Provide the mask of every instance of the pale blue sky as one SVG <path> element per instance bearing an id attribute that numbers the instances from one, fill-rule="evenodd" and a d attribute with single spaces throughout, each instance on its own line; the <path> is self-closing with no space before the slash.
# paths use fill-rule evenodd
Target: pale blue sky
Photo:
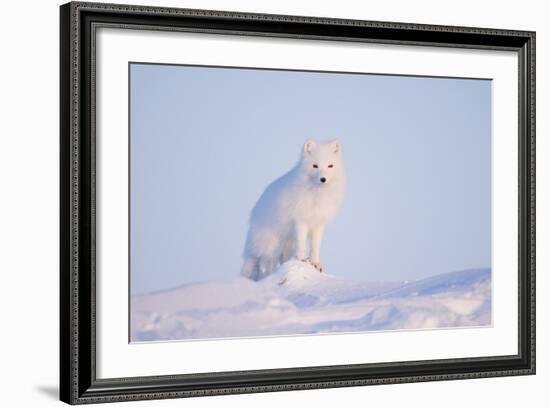
<path id="1" fill-rule="evenodd" d="M 348 180 L 345 202 L 334 223 L 328 226 L 321 250 L 321 259 L 327 273 L 360 280 L 391 280 L 416 279 L 456 270 L 491 266 L 491 81 L 483 80 L 330 73 L 131 64 L 131 289 L 134 294 L 170 288 L 192 281 L 233 278 L 239 274 L 249 212 L 265 187 L 295 164 L 304 141 L 309 138 L 324 140 L 338 138 L 342 145 Z"/>

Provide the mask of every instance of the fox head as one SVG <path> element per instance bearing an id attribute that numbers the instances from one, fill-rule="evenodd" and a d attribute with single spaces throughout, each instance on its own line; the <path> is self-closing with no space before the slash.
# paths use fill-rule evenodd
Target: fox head
<path id="1" fill-rule="evenodd" d="M 331 185 L 336 181 L 343 181 L 344 175 L 344 170 L 342 156 L 342 148 L 340 142 L 336 140 L 326 143 L 322 143 L 311 139 L 304 142 L 301 162 L 303 174 L 306 174 L 308 181 L 315 185 L 322 187 Z"/>

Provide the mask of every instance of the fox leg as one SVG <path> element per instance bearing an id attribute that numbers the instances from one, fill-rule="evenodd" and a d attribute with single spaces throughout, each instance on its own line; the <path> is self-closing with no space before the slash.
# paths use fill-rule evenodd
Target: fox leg
<path id="1" fill-rule="evenodd" d="M 280 265 L 286 262 L 290 259 L 292 255 L 293 243 L 291 239 L 287 239 L 283 244 L 283 246 L 279 261 L 280 261 Z"/>
<path id="2" fill-rule="evenodd" d="M 258 260 L 253 258 L 246 258 L 244 261 L 241 271 L 241 275 L 250 279 L 254 281 L 258 281 L 259 279 L 259 273 Z"/>
<path id="3" fill-rule="evenodd" d="M 320 248 L 322 239 L 324 232 L 324 226 L 319 226 L 311 230 L 311 250 L 310 263 L 320 272 L 322 272 L 322 267 L 320 261 Z"/>
<path id="4" fill-rule="evenodd" d="M 307 256 L 307 246 L 308 230 L 307 226 L 303 224 L 297 223 L 295 226 L 295 257 L 299 260 L 305 260 Z"/>
<path id="5" fill-rule="evenodd" d="M 313 229 L 312 228 L 311 239 L 311 259 L 313 262 L 320 263 L 320 250 L 322 238 L 324 234 L 324 226 L 319 226 Z"/>
<path id="6" fill-rule="evenodd" d="M 259 273 L 257 280 L 259 280 L 265 277 L 273 271 L 275 264 L 274 258 L 266 257 L 265 256 L 260 258 L 259 263 Z"/>

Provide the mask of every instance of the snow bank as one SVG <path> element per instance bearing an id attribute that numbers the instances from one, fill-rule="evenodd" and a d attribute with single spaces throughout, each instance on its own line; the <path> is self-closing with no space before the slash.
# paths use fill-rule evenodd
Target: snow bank
<path id="1" fill-rule="evenodd" d="M 467 270 L 444 274 L 414 282 L 358 282 L 319 272 L 309 264 L 293 260 L 284 264 L 273 274 L 257 283 L 240 276 L 229 280 L 187 284 L 172 290 L 136 296 L 131 299 L 131 341 L 175 340 L 277 335 L 315 334 L 330 332 L 352 332 L 361 331 L 476 326 L 490 325 L 491 321 L 491 269 Z"/>

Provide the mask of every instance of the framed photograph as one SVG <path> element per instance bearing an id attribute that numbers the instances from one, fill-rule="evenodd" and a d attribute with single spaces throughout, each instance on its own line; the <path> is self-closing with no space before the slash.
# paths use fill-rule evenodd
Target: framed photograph
<path id="1" fill-rule="evenodd" d="M 531 374 L 535 374 L 535 33 L 509 30 L 72 2 L 60 7 L 61 143 L 60 400 L 76 404 Z"/>

